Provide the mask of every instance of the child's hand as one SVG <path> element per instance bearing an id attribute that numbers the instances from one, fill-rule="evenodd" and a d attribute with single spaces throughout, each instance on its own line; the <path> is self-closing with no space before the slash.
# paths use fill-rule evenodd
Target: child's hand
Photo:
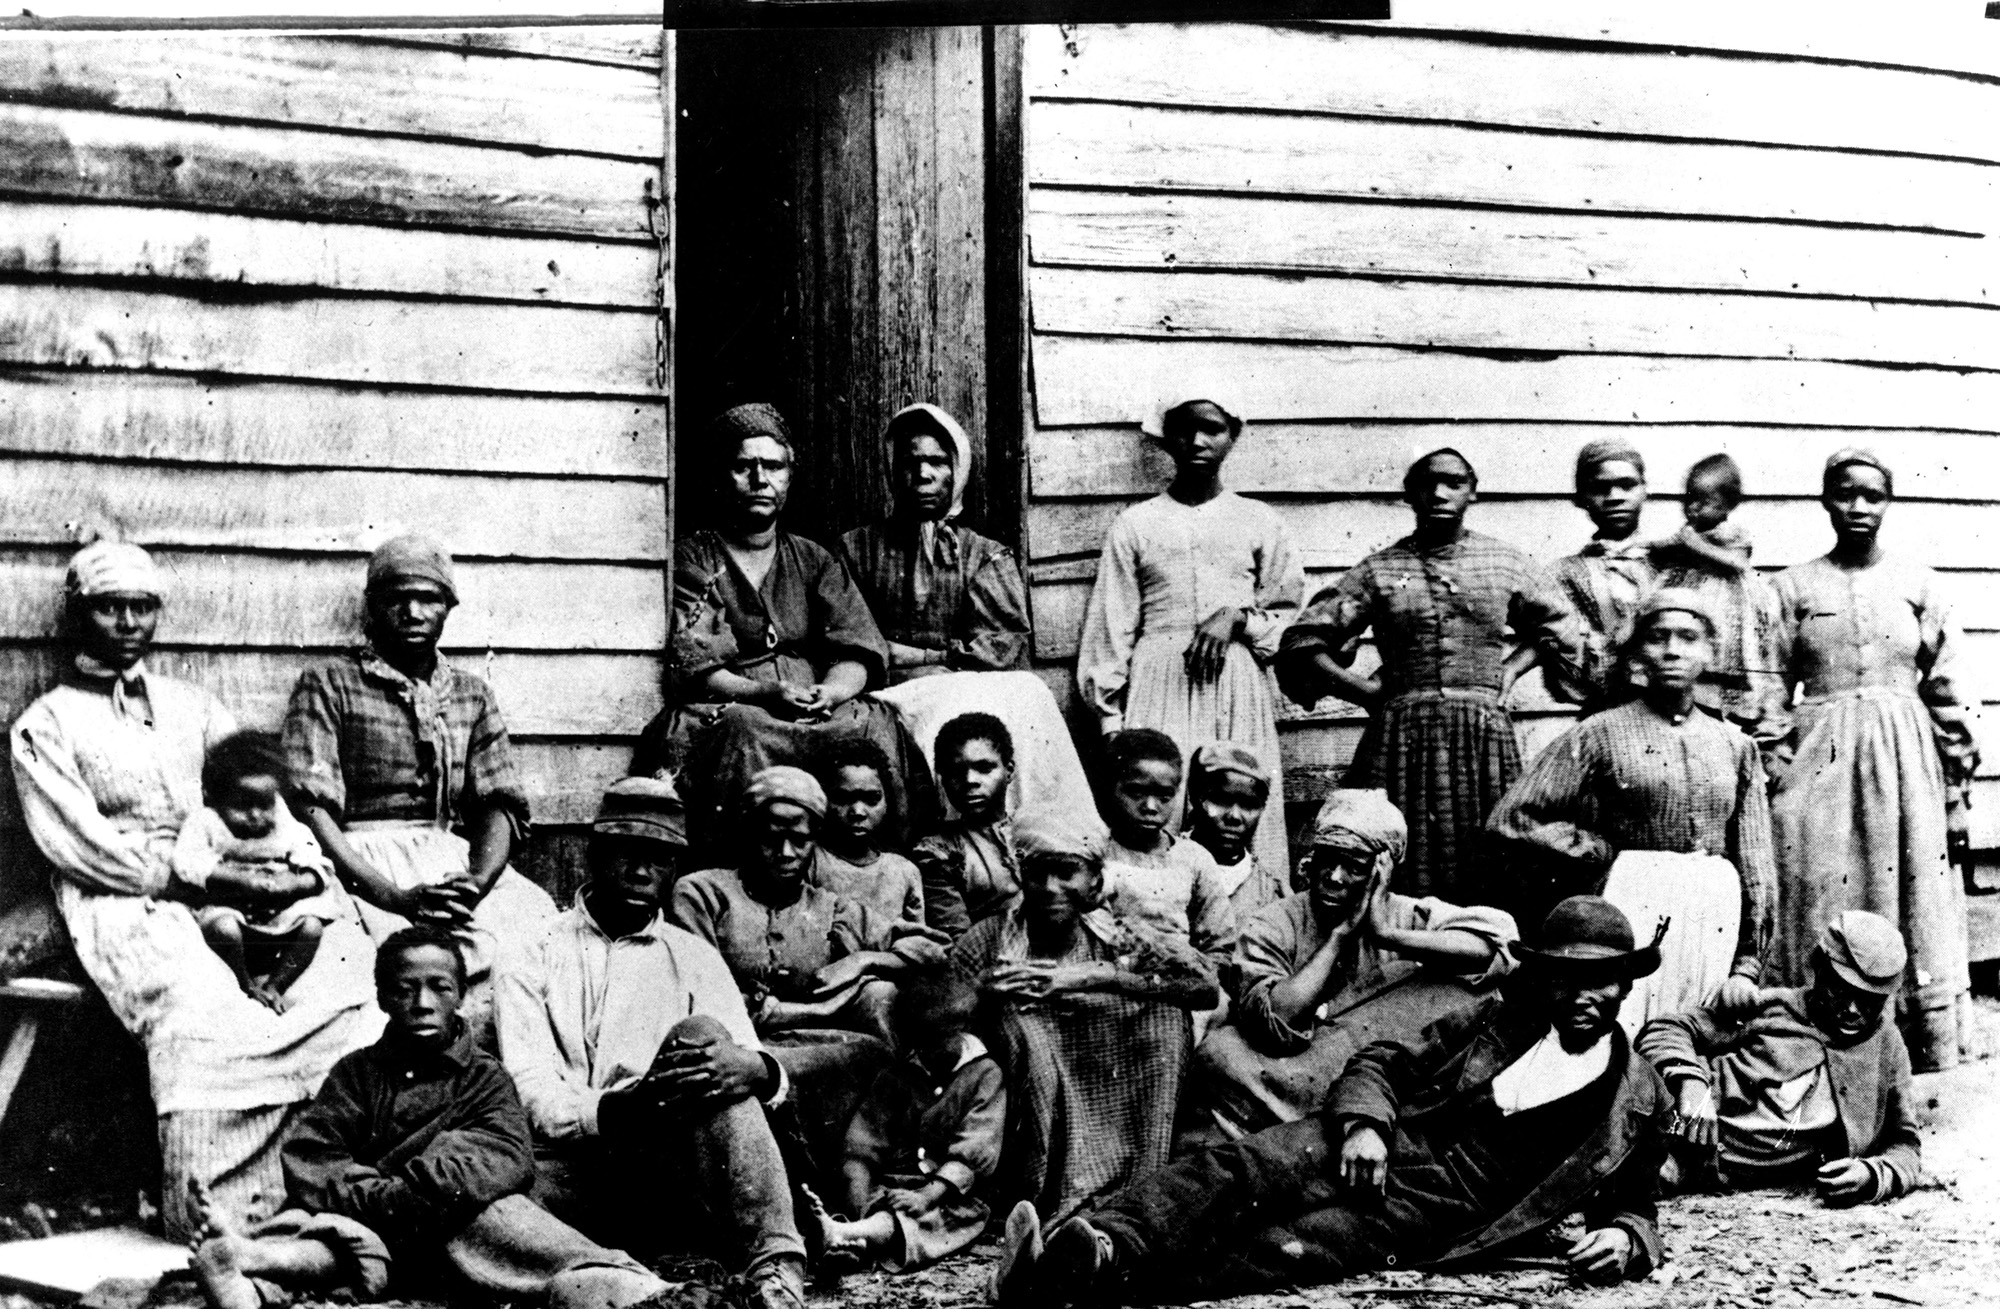
<path id="1" fill-rule="evenodd" d="M 913 1216 L 920 1215 L 933 1209 L 942 1197 L 943 1189 L 940 1183 L 932 1182 L 919 1189 L 890 1188 L 885 1194 L 884 1201 L 892 1211 Z"/>

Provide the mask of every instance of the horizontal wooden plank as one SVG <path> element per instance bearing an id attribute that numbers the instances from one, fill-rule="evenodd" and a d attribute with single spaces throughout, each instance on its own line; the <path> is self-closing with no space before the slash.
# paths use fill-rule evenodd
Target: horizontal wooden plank
<path id="1" fill-rule="evenodd" d="M 593 821 L 607 788 L 628 773 L 633 751 L 629 742 L 548 742 L 524 741 L 516 744 L 517 767 L 529 796 L 533 821 L 540 826 L 573 826 Z"/>
<path id="2" fill-rule="evenodd" d="M 1255 339 L 1468 348 L 1869 361 L 1959 367 L 2000 367 L 2000 310 L 1981 308 L 1704 293 L 1687 293 L 1200 272 L 1037 268 L 1030 275 L 1034 326 L 1040 331 L 1161 338 Z"/>
<path id="3" fill-rule="evenodd" d="M 1397 26 L 1310 29 L 1274 26 L 1133 24 L 1025 28 L 1024 83 L 1030 96 L 1420 119 L 1561 131 L 1995 158 L 1995 140 L 1984 127 L 2000 90 L 1982 83 L 1921 73 L 1800 61 L 1742 59 L 1680 51 L 1560 48 L 1399 31 Z M 1708 36 L 1725 36 L 1737 26 L 1734 16 Z"/>
<path id="4" fill-rule="evenodd" d="M 1473 210 L 1453 207 L 1183 194 L 1134 194 L 1113 190 L 1066 191 L 1037 188 L 1030 193 L 1029 233 L 1032 256 L 1038 263 L 1154 269 L 1199 268 L 1318 272 L 1681 290 L 1721 290 L 1993 304 L 2000 286 L 1992 242 L 1923 234 L 1678 219 Z"/>
<path id="5" fill-rule="evenodd" d="M 1993 168 L 1984 165 L 1825 151 L 1478 130 L 1451 125 L 1047 101 L 1029 106 L 1027 167 L 1030 183 L 1450 202 L 1574 211 L 1874 224 L 1983 233 L 1994 197 Z"/>
<path id="6" fill-rule="evenodd" d="M 485 679 L 494 689 L 510 732 L 521 736 L 590 737 L 635 735 L 662 707 L 661 660 L 656 656 L 579 653 L 494 654 L 447 652 L 461 667 Z M 156 671 L 198 684 L 216 696 L 247 725 L 274 729 L 281 721 L 300 671 L 327 662 L 326 653 L 161 649 L 148 662 Z M 48 646 L 0 646 L 0 721 L 9 723 L 57 678 L 68 655 Z"/>
<path id="7" fill-rule="evenodd" d="M 440 137 L 556 151 L 614 154 L 657 160 L 664 151 L 658 71 L 586 65 L 555 59 L 521 59 L 496 68 L 495 61 L 422 46 L 368 44 L 297 34 L 183 32 L 165 41 L 156 34 L 20 33 L 0 37 L 0 82 L 11 101 L 178 117 L 219 118 L 294 126 Z"/>
<path id="8" fill-rule="evenodd" d="M 481 387 L 543 393 L 656 395 L 656 343 L 652 315 L 608 310 L 496 304 L 446 304 L 365 298 L 216 302 L 184 296 L 95 286 L 0 285 L 0 362 L 28 365 L 188 371 L 365 383 Z"/>
<path id="9" fill-rule="evenodd" d="M 1575 452 L 1594 440 L 1617 439 L 1631 442 L 1645 458 L 1654 496 L 1678 494 L 1687 468 L 1706 454 L 1728 453 L 1740 464 L 1749 494 L 1811 495 L 1825 458 L 1841 448 L 1858 446 L 1890 452 L 1900 499 L 1961 499 L 1987 488 L 2000 497 L 2000 440 L 1984 435 L 1882 429 L 1766 427 L 1715 425 L 1573 425 L 1415 422 L 1411 423 L 1255 423 L 1246 428 L 1225 468 L 1225 482 L 1236 491 L 1295 494 L 1383 494 L 1399 487 L 1408 465 L 1425 452 L 1448 445 L 1462 452 L 1478 470 L 1486 494 L 1561 494 L 1572 484 Z M 1161 447 L 1128 426 L 1038 430 L 1026 444 L 1033 493 L 1041 497 L 1122 496 L 1157 492 L 1170 482 L 1174 466 Z"/>
<path id="10" fill-rule="evenodd" d="M 153 207 L 11 202 L 0 238 L 0 270 L 8 273 L 150 279 L 180 283 L 295 288 L 650 308 L 658 304 L 656 254 L 649 247 L 549 237 L 521 237 L 321 223 Z"/>
<path id="11" fill-rule="evenodd" d="M 1247 420 L 1318 418 L 1745 423 L 2000 430 L 2000 374 L 1878 368 L 1844 363 L 1569 355 L 1512 359 L 1374 347 L 1070 337 L 1035 334 L 1032 344 L 1036 417 L 1043 426 L 1135 422 L 1165 398 L 1225 382 Z"/>
<path id="12" fill-rule="evenodd" d="M 355 645 L 361 638 L 361 593 L 366 566 L 363 557 L 292 558 L 164 549 L 153 551 L 171 583 L 159 630 L 160 641 L 180 645 L 332 649 Z M 457 567 L 461 603 L 448 620 L 444 641 L 455 648 L 653 652 L 663 649 L 667 633 L 665 582 L 658 567 L 473 561 Z M 0 549 L 0 641 L 43 640 L 57 632 L 68 549 Z"/>
<path id="13" fill-rule="evenodd" d="M 632 561 L 664 561 L 667 546 L 663 489 L 651 482 L 351 471 L 316 471 L 148 466 L 20 457 L 9 464 L 9 495 L 0 498 L 0 542 L 54 546 L 76 540 L 77 524 L 102 524 L 128 539 L 164 546 L 350 552 L 366 551 L 401 530 L 425 529 L 465 556 Z"/>
<path id="14" fill-rule="evenodd" d="M 561 155 L 539 155 L 505 148 L 338 135 L 307 130 L 211 123 L 0 103 L 0 191 L 39 198 L 162 203 L 293 217 L 552 233 L 604 238 L 647 238 L 649 201 L 658 190 L 658 164 Z"/>
<path id="15" fill-rule="evenodd" d="M 158 374 L 0 369 L 0 452 L 279 467 L 361 466 L 369 468 L 665 478 L 669 468 L 665 407 L 657 401 L 476 395 L 237 381 Z"/>
<path id="16" fill-rule="evenodd" d="M 520 56 L 657 70 L 661 67 L 664 32 L 658 23 L 649 24 L 417 29 L 385 29 L 377 32 L 328 34 L 330 39 L 345 39 L 367 45 L 409 45 L 441 47 L 471 55 Z M 496 75 L 504 75 L 506 65 L 493 70 Z"/>
<path id="17" fill-rule="evenodd" d="M 1395 498 L 1382 497 L 1272 501 L 1291 539 L 1311 567 L 1345 567 L 1409 533 L 1412 523 L 1410 511 Z M 2000 517 L 1989 504 L 1926 503 L 1900 506 L 1892 510 L 1881 531 L 1884 546 L 1932 567 L 1984 565 L 2000 550 Z M 1587 517 L 1557 497 L 1488 500 L 1473 507 L 1465 521 L 1475 530 L 1507 540 L 1537 559 L 1552 561 L 1578 549 L 1591 535 Z M 1758 563 L 1776 565 L 1800 562 L 1823 555 L 1833 542 L 1824 512 L 1814 499 L 1750 500 L 1734 516 L 1755 540 Z M 1034 559 L 1098 553 L 1113 522 L 1131 501 L 1043 501 L 1031 505 L 1027 520 Z M 1681 516 L 1670 503 L 1655 500 L 1642 514 L 1640 532 L 1652 540 L 1679 529 Z"/>

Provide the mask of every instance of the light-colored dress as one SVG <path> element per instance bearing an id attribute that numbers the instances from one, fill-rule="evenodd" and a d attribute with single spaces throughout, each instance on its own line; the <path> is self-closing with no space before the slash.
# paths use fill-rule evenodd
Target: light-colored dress
<path id="1" fill-rule="evenodd" d="M 1913 1058 L 1920 1067 L 1956 1060 L 1959 999 L 1970 989 L 1964 884 L 1946 856 L 1947 793 L 1968 784 L 1980 758 L 1957 674 L 1961 639 L 1932 570 L 1893 558 L 1853 570 L 1823 558 L 1784 571 L 1776 581 L 1784 620 L 1789 682 L 1803 691 L 1772 802 L 1781 882 L 1776 958 L 1780 980 L 1797 986 L 1810 983 L 1809 962 L 1820 932 L 1831 914 L 1863 908 L 1899 925 L 1910 948 L 1909 970 L 1899 1003 L 1907 1013 Z"/>
<path id="2" fill-rule="evenodd" d="M 253 867 L 280 862 L 294 870 L 313 873 L 320 878 L 320 890 L 273 907 L 252 911 L 215 901 L 196 908 L 196 920 L 205 926 L 218 921 L 234 922 L 249 931 L 267 937 L 287 935 L 308 919 L 323 924 L 354 915 L 356 910 L 335 878 L 334 869 L 309 829 L 280 804 L 272 831 L 261 838 L 240 838 L 230 831 L 220 814 L 212 809 L 199 809 L 182 825 L 171 859 L 174 875 L 188 886 L 205 889 L 211 876 L 225 864 Z"/>
<path id="3" fill-rule="evenodd" d="M 188 906 L 158 897 L 170 886 L 170 856 L 181 825 L 200 805 L 200 770 L 207 748 L 237 727 L 227 709 L 196 686 L 138 670 L 117 704 L 105 685 L 65 684 L 46 693 L 23 713 L 10 732 L 13 768 L 28 830 L 55 869 L 57 902 L 85 972 L 145 1050 L 164 1156 L 163 1198 L 169 1234 L 183 1238 L 193 1230 L 184 1202 L 190 1176 L 207 1181 L 223 1209 L 243 1223 L 271 1216 L 285 1199 L 277 1149 L 288 1114 L 310 1097 L 338 1058 L 375 1040 L 384 1020 L 374 1003 L 372 946 L 351 914 L 329 924 L 313 963 L 288 992 L 292 1004 L 282 1015 L 247 996 L 204 938 Z"/>
<path id="4" fill-rule="evenodd" d="M 866 907 L 879 922 L 922 924 L 925 920 L 924 892 L 918 868 L 909 859 L 890 851 L 877 852 L 872 860 L 858 864 L 838 856 L 823 846 L 818 849 L 807 879 L 811 884 Z"/>
<path id="5" fill-rule="evenodd" d="M 1184 759 L 1201 745 L 1227 741 L 1252 751 L 1272 778 L 1271 796 L 1281 802 L 1285 793 L 1276 720 L 1277 692 L 1268 667 L 1306 594 L 1303 568 L 1275 510 L 1226 490 L 1203 505 L 1187 505 L 1164 493 L 1124 511 L 1114 524 L 1104 545 L 1081 639 L 1077 667 L 1079 690 L 1106 734 L 1126 727 L 1159 729 L 1174 739 Z M 1198 624 L 1225 605 L 1245 611 L 1242 639 L 1229 644 L 1221 675 L 1211 683 L 1196 683 L 1188 677 L 1184 656 Z M 1271 868 L 1291 867 L 1283 822 L 1262 823 L 1255 839 L 1260 859 Z"/>

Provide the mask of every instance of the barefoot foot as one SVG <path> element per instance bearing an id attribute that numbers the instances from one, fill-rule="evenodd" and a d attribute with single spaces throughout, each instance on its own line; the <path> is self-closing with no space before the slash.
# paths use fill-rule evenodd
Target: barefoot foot
<path id="1" fill-rule="evenodd" d="M 831 1214 L 812 1187 L 801 1184 L 799 1189 L 806 1202 L 804 1217 L 807 1231 L 803 1233 L 810 1249 L 815 1249 L 818 1264 L 823 1272 L 849 1272 L 863 1263 L 868 1244 L 860 1224 L 846 1221 Z"/>
<path id="2" fill-rule="evenodd" d="M 191 1266 L 208 1303 L 216 1309 L 262 1309 L 262 1297 L 255 1285 L 241 1270 L 238 1260 L 238 1237 L 216 1236 L 193 1244 Z"/>

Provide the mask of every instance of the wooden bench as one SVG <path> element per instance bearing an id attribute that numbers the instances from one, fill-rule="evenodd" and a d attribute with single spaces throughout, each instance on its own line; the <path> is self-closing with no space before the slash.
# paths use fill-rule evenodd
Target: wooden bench
<path id="1" fill-rule="evenodd" d="M 4 1124 L 12 1099 L 34 1050 L 43 1020 L 54 1008 L 71 1008 L 86 1001 L 88 991 L 81 985 L 57 980 L 33 978 L 19 978 L 0 984 L 0 1021 L 11 1017 L 4 1046 L 0 1046 L 0 1124 Z"/>

